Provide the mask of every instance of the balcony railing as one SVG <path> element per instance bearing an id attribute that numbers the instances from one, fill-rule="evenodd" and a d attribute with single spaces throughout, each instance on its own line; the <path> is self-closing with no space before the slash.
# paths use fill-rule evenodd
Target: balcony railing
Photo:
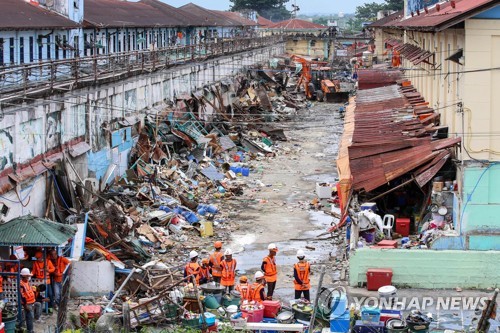
<path id="1" fill-rule="evenodd" d="M 7 67 L 0 67 L 0 102 L 5 103 L 27 95 L 36 95 L 58 91 L 67 91 L 86 84 L 94 84 L 101 81 L 112 81 L 122 79 L 129 76 L 158 70 L 190 62 L 198 62 L 211 58 L 278 44 L 283 41 L 282 36 L 277 35 L 263 37 L 223 40 L 216 43 L 209 43 L 149 50 L 133 51 L 81 57 L 24 64 Z"/>

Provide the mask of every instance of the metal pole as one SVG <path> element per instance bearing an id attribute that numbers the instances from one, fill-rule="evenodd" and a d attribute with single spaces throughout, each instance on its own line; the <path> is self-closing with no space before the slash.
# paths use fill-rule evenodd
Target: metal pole
<path id="1" fill-rule="evenodd" d="M 310 322 L 308 331 L 309 333 L 313 333 L 314 324 L 316 312 L 317 304 L 318 306 L 319 296 L 318 298 L 321 289 L 326 269 L 324 265 L 321 266 L 320 276 L 318 284 L 318 288 L 316 294 L 314 302 L 313 310 Z"/>
<path id="2" fill-rule="evenodd" d="M 136 271 L 136 269 L 132 269 L 131 271 L 125 280 L 116 292 L 110 301 L 105 308 L 105 311 L 109 311 L 110 309 L 110 307 L 114 302 L 117 297 Z"/>
<path id="3" fill-rule="evenodd" d="M 193 284 L 199 308 L 201 313 L 202 323 L 202 332 L 205 332 L 207 327 L 206 318 L 205 318 L 203 306 L 199 295 L 198 286 L 194 275 L 191 275 L 191 280 Z"/>

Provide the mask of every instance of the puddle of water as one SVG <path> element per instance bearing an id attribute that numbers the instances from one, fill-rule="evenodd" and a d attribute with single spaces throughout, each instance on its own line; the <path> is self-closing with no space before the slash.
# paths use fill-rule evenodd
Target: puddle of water
<path id="1" fill-rule="evenodd" d="M 303 177 L 304 180 L 308 181 L 324 183 L 333 183 L 336 181 L 337 175 L 335 174 L 330 173 L 326 174 L 316 174 Z"/>

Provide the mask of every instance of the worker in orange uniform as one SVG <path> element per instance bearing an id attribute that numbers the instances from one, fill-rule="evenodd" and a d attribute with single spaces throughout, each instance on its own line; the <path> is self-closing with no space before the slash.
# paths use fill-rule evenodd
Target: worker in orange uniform
<path id="1" fill-rule="evenodd" d="M 212 278 L 210 272 L 209 261 L 207 258 L 203 258 L 201 262 L 200 273 L 200 284 L 204 284 L 210 281 L 211 281 Z"/>
<path id="2" fill-rule="evenodd" d="M 264 273 L 265 279 L 268 287 L 267 294 L 267 299 L 272 300 L 273 295 L 276 285 L 278 273 L 277 268 L 275 257 L 278 250 L 275 244 L 271 243 L 268 247 L 269 253 L 263 260 L 261 267 L 261 269 Z"/>
<path id="3" fill-rule="evenodd" d="M 248 280 L 247 276 L 241 276 L 239 280 L 239 284 L 235 287 L 235 290 L 239 292 L 241 299 L 240 297 L 241 302 L 247 301 L 251 301 L 252 299 L 252 289 L 250 285 L 248 284 Z"/>
<path id="4" fill-rule="evenodd" d="M 185 266 L 184 275 L 185 278 L 192 275 L 195 277 L 195 280 L 198 285 L 201 277 L 200 274 L 201 268 L 199 264 L 198 263 L 198 253 L 194 250 L 190 252 L 189 256 L 190 258 L 190 262 Z"/>
<path id="5" fill-rule="evenodd" d="M 265 294 L 265 290 L 266 280 L 264 275 L 261 271 L 257 271 L 254 276 L 255 280 L 255 281 L 252 286 L 252 300 L 256 302 L 263 302 L 266 298 Z"/>
<path id="6" fill-rule="evenodd" d="M 226 249 L 224 253 L 224 260 L 221 261 L 222 271 L 221 281 L 221 285 L 226 287 L 226 292 L 229 293 L 234 289 L 235 281 L 236 268 L 237 264 L 236 260 L 232 258 L 232 253 L 231 249 Z"/>
<path id="7" fill-rule="evenodd" d="M 34 278 L 43 280 L 45 277 L 45 282 L 47 286 L 47 295 L 50 299 L 49 304 L 49 313 L 52 313 L 54 305 L 54 295 L 51 283 L 51 279 L 50 276 L 55 272 L 55 268 L 51 261 L 44 260 L 42 251 L 37 251 L 35 254 L 36 261 L 33 263 L 32 272 Z"/>
<path id="8" fill-rule="evenodd" d="M 8 262 L 6 263 L 5 264 L 5 272 L 17 273 L 16 274 L 16 275 L 9 275 L 8 278 L 10 278 L 15 279 L 17 275 L 19 268 L 19 265 L 16 263 L 12 262 Z M 12 254 L 9 256 L 9 260 L 13 261 L 15 260 L 17 261 L 18 259 L 16 255 Z"/>
<path id="9" fill-rule="evenodd" d="M 52 263 L 55 268 L 53 275 L 53 280 L 52 284 L 54 297 L 55 306 L 59 306 L 61 294 L 63 275 L 67 268 L 71 264 L 70 260 L 64 257 L 58 255 L 57 250 L 51 250 L 49 253 L 50 262 Z"/>
<path id="10" fill-rule="evenodd" d="M 220 283 L 222 274 L 222 269 L 221 264 L 220 264 L 223 258 L 222 247 L 222 242 L 218 241 L 217 240 L 214 244 L 215 249 L 214 253 L 211 254 L 209 258 L 209 265 L 211 269 L 211 274 L 213 279 L 216 283 Z"/>
<path id="11" fill-rule="evenodd" d="M 33 327 L 34 313 L 34 306 L 36 299 L 34 290 L 30 283 L 30 279 L 32 275 L 28 268 L 23 268 L 20 273 L 21 277 L 20 286 L 19 285 L 21 296 L 21 302 L 24 312 L 24 320 L 26 321 L 26 325 L 28 333 L 34 333 Z"/>
<path id="12" fill-rule="evenodd" d="M 309 277 L 310 273 L 310 264 L 305 259 L 305 255 L 303 250 L 297 250 L 297 259 L 299 260 L 294 266 L 294 277 L 295 295 L 295 299 L 299 299 L 302 295 L 306 300 L 310 301 L 310 281 Z"/>

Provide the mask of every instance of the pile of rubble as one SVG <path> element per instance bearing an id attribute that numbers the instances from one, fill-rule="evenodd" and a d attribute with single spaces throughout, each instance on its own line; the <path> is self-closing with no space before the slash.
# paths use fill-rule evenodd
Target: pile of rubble
<path id="1" fill-rule="evenodd" d="M 128 168 L 122 176 L 112 177 L 114 165 L 109 168 L 100 184 L 89 182 L 74 182 L 72 197 L 79 197 L 81 214 L 74 211 L 65 219 L 71 222 L 86 220 L 87 230 L 82 261 L 111 261 L 115 267 L 116 274 L 115 287 L 120 298 L 95 300 L 91 303 L 133 314 L 133 309 L 148 304 L 147 311 L 151 311 L 152 303 L 158 301 L 162 310 L 148 316 L 147 322 L 135 318 L 136 325 L 167 318 L 163 305 L 173 301 L 179 291 L 175 287 L 188 281 L 183 277 L 183 269 L 191 249 L 206 254 L 214 240 L 226 240 L 235 226 L 231 219 L 236 215 L 227 209 L 227 201 L 243 194 L 244 188 L 250 184 L 249 174 L 258 171 L 262 162 L 282 152 L 278 141 L 287 141 L 282 127 L 277 123 L 294 117 L 300 109 L 308 107 L 308 103 L 300 93 L 286 91 L 288 78 L 271 75 L 265 71 L 257 71 L 235 77 L 233 82 L 221 82 L 193 95 L 177 97 L 176 104 L 157 112 L 150 112 L 137 129 L 138 138 L 131 152 Z M 123 305 L 132 309 L 124 311 Z M 182 298 L 187 298 L 182 289 Z"/>

